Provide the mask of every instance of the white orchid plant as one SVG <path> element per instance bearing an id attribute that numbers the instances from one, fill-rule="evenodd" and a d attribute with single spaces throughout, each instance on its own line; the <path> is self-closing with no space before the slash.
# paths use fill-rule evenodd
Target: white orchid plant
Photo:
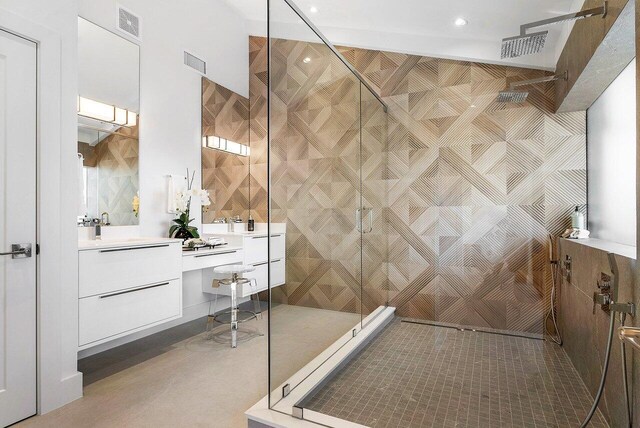
<path id="1" fill-rule="evenodd" d="M 192 198 L 196 198 L 200 200 L 201 206 L 205 207 L 211 205 L 208 191 L 204 189 L 193 189 L 193 183 L 195 175 L 195 170 L 190 176 L 187 168 L 187 188 L 176 192 L 174 196 L 174 208 L 179 217 L 173 220 L 174 224 L 170 226 L 169 235 L 174 238 L 190 239 L 191 238 L 199 238 L 198 229 L 194 226 L 189 225 L 194 219 L 190 217 L 190 211 Z"/>

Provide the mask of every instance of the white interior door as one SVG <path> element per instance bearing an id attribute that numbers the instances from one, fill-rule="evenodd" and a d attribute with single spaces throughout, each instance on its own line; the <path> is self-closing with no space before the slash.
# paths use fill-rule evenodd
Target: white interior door
<path id="1" fill-rule="evenodd" d="M 0 426 L 5 426 L 36 414 L 36 258 L 35 254 L 36 230 L 36 44 L 4 31 L 0 30 L 0 255 L 0 330 Z M 15 245 L 28 244 L 34 249 L 29 257 Z"/>

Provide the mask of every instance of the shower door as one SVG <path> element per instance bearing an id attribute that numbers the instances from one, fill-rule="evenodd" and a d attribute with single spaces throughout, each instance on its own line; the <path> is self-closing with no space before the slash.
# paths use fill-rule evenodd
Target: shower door
<path id="1" fill-rule="evenodd" d="M 288 0 L 269 0 L 268 37 L 264 41 L 254 40 L 254 62 L 264 63 L 256 58 L 263 53 L 267 56 L 268 147 L 267 190 L 269 224 L 272 229 L 286 227 L 286 285 L 270 288 L 269 335 L 269 377 L 270 407 L 274 407 L 302 382 L 318 370 L 331 354 L 345 345 L 362 329 L 364 319 L 379 306 L 386 304 L 386 241 L 384 212 L 386 195 L 386 114 L 382 104 L 367 87 L 352 66 Z M 252 72 L 256 82 L 263 74 Z"/>

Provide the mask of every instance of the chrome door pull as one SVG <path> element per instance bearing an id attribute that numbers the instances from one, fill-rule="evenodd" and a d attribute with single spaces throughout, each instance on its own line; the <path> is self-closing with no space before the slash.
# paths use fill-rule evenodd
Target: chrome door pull
<path id="1" fill-rule="evenodd" d="M 367 231 L 362 233 L 371 233 L 373 229 L 373 208 L 369 208 L 368 210 L 368 214 L 369 226 Z"/>
<path id="2" fill-rule="evenodd" d="M 23 258 L 28 258 L 32 257 L 32 244 L 11 244 L 11 252 L 6 252 L 0 253 L 0 256 L 6 256 L 11 255 L 12 259 Z"/>
<path id="3" fill-rule="evenodd" d="M 371 233 L 373 229 L 373 208 L 357 208 L 355 211 L 355 216 L 356 230 L 362 234 Z M 367 213 L 369 224 L 367 230 L 364 230 L 363 225 L 363 217 L 362 215 L 363 211 L 367 211 Z"/>

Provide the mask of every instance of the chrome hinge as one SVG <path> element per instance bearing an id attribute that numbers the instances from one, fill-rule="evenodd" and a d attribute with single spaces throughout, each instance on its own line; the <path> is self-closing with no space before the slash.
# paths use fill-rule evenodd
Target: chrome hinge
<path id="1" fill-rule="evenodd" d="M 282 394 L 283 398 L 289 395 L 290 393 L 290 384 L 285 384 L 282 388 Z"/>

